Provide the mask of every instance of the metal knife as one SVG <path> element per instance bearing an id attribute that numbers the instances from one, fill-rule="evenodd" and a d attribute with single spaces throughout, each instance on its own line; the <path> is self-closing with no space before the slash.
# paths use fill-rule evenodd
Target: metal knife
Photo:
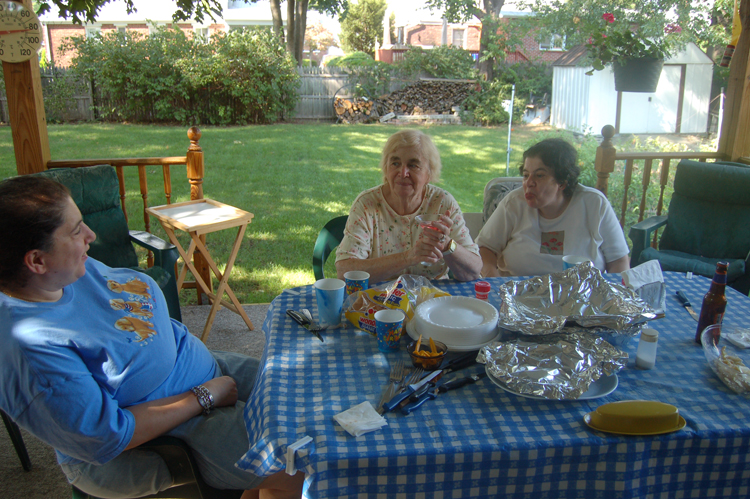
<path id="1" fill-rule="evenodd" d="M 409 414 L 429 400 L 434 400 L 437 396 L 450 390 L 462 387 L 468 384 L 472 384 L 486 376 L 486 372 L 480 373 L 463 378 L 446 382 L 439 385 L 435 390 L 424 393 L 415 400 L 411 401 L 408 405 L 404 406 L 400 411 L 404 414 Z"/>
<path id="2" fill-rule="evenodd" d="M 688 311 L 691 316 L 695 321 L 699 321 L 699 316 L 694 310 L 689 300 L 683 291 L 677 291 L 676 294 L 678 299 L 684 308 Z"/>
<path id="3" fill-rule="evenodd" d="M 322 343 L 324 340 L 319 331 L 320 329 L 312 326 L 309 320 L 304 316 L 298 312 L 290 309 L 286 311 L 286 315 L 290 316 L 293 320 L 316 336 Z"/>
<path id="4" fill-rule="evenodd" d="M 470 351 L 459 356 L 451 360 L 446 364 L 442 366 L 442 370 L 444 374 L 462 369 L 468 367 L 477 363 L 476 358 L 478 354 L 478 351 Z"/>
<path id="5" fill-rule="evenodd" d="M 407 386 L 405 390 L 397 394 L 389 401 L 383 404 L 384 412 L 392 411 L 394 409 L 402 402 L 425 385 L 442 373 L 442 370 L 436 370 L 431 373 L 418 382 Z"/>

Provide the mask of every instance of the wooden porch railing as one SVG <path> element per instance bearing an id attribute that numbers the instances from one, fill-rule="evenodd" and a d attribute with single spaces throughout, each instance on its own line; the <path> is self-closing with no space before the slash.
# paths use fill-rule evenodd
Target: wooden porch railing
<path id="1" fill-rule="evenodd" d="M 123 158 L 108 158 L 73 160 L 49 160 L 46 165 L 48 169 L 55 168 L 75 168 L 107 164 L 112 165 L 115 169 L 118 177 L 121 206 L 126 219 L 129 220 L 126 203 L 125 168 L 137 168 L 139 183 L 139 190 L 142 201 L 142 214 L 146 231 L 150 233 L 151 229 L 150 217 L 146 211 L 149 206 L 149 193 L 146 166 L 162 166 L 163 188 L 167 204 L 171 204 L 172 192 L 172 181 L 170 167 L 178 165 L 185 165 L 187 178 L 190 188 L 190 200 L 203 199 L 204 159 L 203 152 L 198 142 L 202 134 L 199 128 L 191 127 L 187 133 L 190 144 L 185 156 L 171 157 Z M 204 281 L 213 289 L 209 267 L 202 254 L 197 250 L 194 257 L 194 263 Z M 198 303 L 202 305 L 202 296 L 199 289 L 194 281 L 184 283 L 182 288 L 196 288 Z M 149 267 L 153 266 L 153 254 L 149 251 L 146 262 Z"/>
<path id="2" fill-rule="evenodd" d="M 643 162 L 643 177 L 641 181 L 641 187 L 638 222 L 642 221 L 646 210 L 647 191 L 651 181 L 651 177 L 655 165 L 660 175 L 660 192 L 655 215 L 661 215 L 663 209 L 664 191 L 669 182 L 670 167 L 672 160 L 690 159 L 705 162 L 709 160 L 721 160 L 725 159 L 723 155 L 717 152 L 617 152 L 611 140 L 615 133 L 615 128 L 607 124 L 602 130 L 603 139 L 596 152 L 595 163 L 595 169 L 597 173 L 597 188 L 607 196 L 609 176 L 615 169 L 615 161 L 624 160 L 625 164 L 623 184 L 624 190 L 623 199 L 619 211 L 620 224 L 624 227 L 627 208 L 628 192 L 632 183 L 632 177 L 635 161 Z M 617 212 L 617 207 L 613 207 Z"/>

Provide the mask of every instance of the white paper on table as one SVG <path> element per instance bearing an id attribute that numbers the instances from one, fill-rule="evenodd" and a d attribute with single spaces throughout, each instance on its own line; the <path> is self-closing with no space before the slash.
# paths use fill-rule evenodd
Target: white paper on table
<path id="1" fill-rule="evenodd" d="M 387 421 L 375 411 L 369 401 L 364 402 L 349 409 L 333 416 L 333 417 L 347 432 L 356 437 L 368 432 L 380 429 L 383 426 L 387 425 Z"/>
<path id="2" fill-rule="evenodd" d="M 623 284 L 628 287 L 634 290 L 642 300 L 649 304 L 657 313 L 661 313 L 665 310 L 666 290 L 666 286 L 660 264 L 657 260 L 651 260 L 640 265 L 622 272 Z"/>

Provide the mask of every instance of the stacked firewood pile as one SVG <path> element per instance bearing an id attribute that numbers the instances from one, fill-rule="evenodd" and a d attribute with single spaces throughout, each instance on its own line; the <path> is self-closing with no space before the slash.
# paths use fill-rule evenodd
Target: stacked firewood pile
<path id="1" fill-rule="evenodd" d="M 383 114 L 390 112 L 400 115 L 434 115 L 453 114 L 452 108 L 460 105 L 467 98 L 475 84 L 474 82 L 436 80 L 438 81 L 421 81 L 385 96 L 379 102 Z"/>
<path id="2" fill-rule="evenodd" d="M 367 98 L 346 98 L 336 97 L 334 103 L 334 110 L 340 121 L 344 123 L 365 123 L 380 116 L 374 108 L 374 101 Z"/>
<path id="3" fill-rule="evenodd" d="M 462 104 L 477 83 L 469 81 L 431 80 L 417 82 L 374 101 L 366 98 L 344 98 L 336 97 L 334 104 L 334 109 L 340 121 L 347 123 L 365 123 L 373 121 L 381 116 L 391 113 L 398 115 L 448 115 L 453 113 L 453 108 Z"/>

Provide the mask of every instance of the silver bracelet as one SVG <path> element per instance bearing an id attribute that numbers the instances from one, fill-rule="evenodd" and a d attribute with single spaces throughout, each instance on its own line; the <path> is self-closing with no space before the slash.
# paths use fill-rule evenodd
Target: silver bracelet
<path id="1" fill-rule="evenodd" d="M 204 385 L 198 385 L 190 389 L 196 396 L 199 403 L 203 409 L 203 415 L 208 416 L 214 407 L 214 401 L 211 393 Z"/>

